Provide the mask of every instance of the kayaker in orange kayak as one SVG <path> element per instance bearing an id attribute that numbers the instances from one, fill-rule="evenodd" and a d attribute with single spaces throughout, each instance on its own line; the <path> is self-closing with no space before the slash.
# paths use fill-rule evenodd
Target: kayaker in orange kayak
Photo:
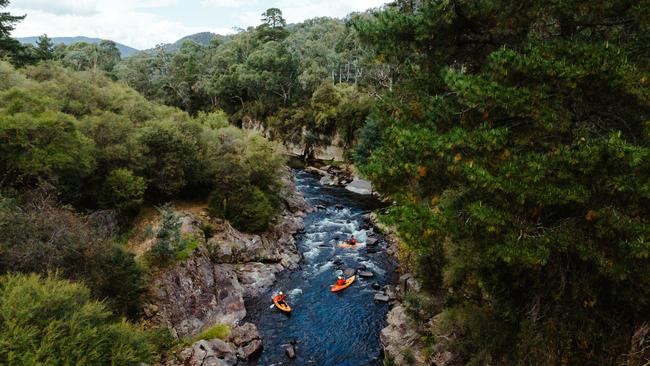
<path id="1" fill-rule="evenodd" d="M 350 239 L 349 239 L 345 242 L 350 245 L 356 245 L 357 243 L 356 239 L 355 239 L 354 235 L 351 235 Z"/>
<path id="2" fill-rule="evenodd" d="M 279 291 L 277 295 L 273 298 L 273 301 L 277 302 L 281 302 L 285 300 L 287 297 L 288 296 L 281 291 Z"/>
<path id="3" fill-rule="evenodd" d="M 343 276 L 338 276 L 336 283 L 337 286 L 341 286 L 345 284 L 347 282 L 341 277 Z"/>

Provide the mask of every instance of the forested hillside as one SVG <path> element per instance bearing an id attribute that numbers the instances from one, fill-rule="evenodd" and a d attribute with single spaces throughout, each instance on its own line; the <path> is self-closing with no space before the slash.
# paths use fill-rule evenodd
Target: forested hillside
<path id="1" fill-rule="evenodd" d="M 0 279 L 0 364 L 78 364 L 135 364 L 156 359 L 168 343 L 164 331 L 146 330 L 119 319 L 122 315 L 136 322 L 140 318 L 142 298 L 151 272 L 180 256 L 191 242 L 171 239 L 138 262 L 124 242 L 132 220 L 141 208 L 179 199 L 213 199 L 211 210 L 215 216 L 231 220 L 234 225 L 246 231 L 264 231 L 272 221 L 278 209 L 277 201 L 282 191 L 279 175 L 284 161 L 276 146 L 257 135 L 228 126 L 227 116 L 221 111 L 201 112 L 192 117 L 183 111 L 151 102 L 134 90 L 111 80 L 111 70 L 120 57 L 113 44 L 94 45 L 81 43 L 54 48 L 42 37 L 38 65 L 17 68 L 0 60 L 0 239 L 0 273 L 37 273 L 44 277 L 11 275 Z M 15 47 L 2 49 L 19 66 L 27 49 L 9 39 L 4 42 Z"/>
<path id="2" fill-rule="evenodd" d="M 431 336 L 456 334 L 451 349 L 465 356 L 464 362 L 477 365 L 494 364 L 574 365 L 643 364 L 649 350 L 634 346 L 632 337 L 648 327 L 650 303 L 650 139 L 648 71 L 648 1 L 575 1 L 541 2 L 496 1 L 399 1 L 371 19 L 354 24 L 362 40 L 399 71 L 393 89 L 374 109 L 360 133 L 360 141 L 355 150 L 355 161 L 380 189 L 396 201 L 385 218 L 398 227 L 407 251 L 431 295 L 444 296 L 443 315 Z"/>
<path id="3" fill-rule="evenodd" d="M 364 89 L 373 90 L 378 81 L 385 81 L 384 66 L 365 57 L 368 51 L 359 42 L 355 29 L 341 20 L 326 18 L 316 18 L 288 27 L 279 9 L 269 9 L 264 15 L 264 21 L 260 26 L 240 32 L 226 41 L 215 38 L 209 46 L 190 41 L 183 43 L 176 53 L 164 47 L 126 59 L 114 71 L 117 77 L 149 98 L 170 105 L 176 106 L 193 114 L 202 110 L 223 109 L 229 114 L 231 122 L 240 123 L 245 119 L 254 119 L 269 127 L 283 140 L 303 142 L 303 126 L 311 133 L 310 138 L 317 139 L 319 135 L 330 136 L 338 132 L 351 144 L 356 129 L 361 126 L 370 108 L 370 98 Z"/>
<path id="4" fill-rule="evenodd" d="M 440 364 L 438 356 L 445 353 L 446 365 L 647 365 L 650 360 L 650 109 L 650 1 L 636 0 L 525 2 L 504 0 L 397 0 L 382 7 L 338 19 L 318 17 L 288 26 L 279 8 L 267 9 L 260 25 L 208 43 L 188 40 L 175 47 L 158 47 L 122 60 L 114 42 L 80 43 L 57 47 L 45 36 L 34 46 L 22 46 L 9 34 L 22 18 L 0 12 L 0 94 L 0 275 L 0 362 L 4 364 L 52 363 L 78 360 L 65 344 L 74 341 L 93 350 L 90 364 L 135 364 L 152 361 L 172 346 L 163 330 L 141 329 L 142 297 L 151 273 L 186 254 L 189 243 L 177 240 L 136 261 L 125 239 L 139 210 L 181 199 L 206 201 L 210 214 L 247 233 L 262 233 L 273 227 L 285 192 L 280 177 L 285 161 L 279 144 L 330 145 L 335 139 L 346 149 L 348 162 L 366 178 L 390 205 L 379 217 L 400 239 L 400 270 L 414 272 L 423 287 L 406 295 L 403 302 L 419 331 L 428 364 Z M 414 363 L 409 344 L 405 345 L 399 360 Z M 47 307 L 46 319 L 63 321 L 53 330 L 39 316 Z M 263 126 L 264 136 L 238 127 Z M 69 334 L 82 327 L 81 341 Z"/>
<path id="5" fill-rule="evenodd" d="M 76 43 L 82 43 L 99 44 L 105 40 L 80 36 L 78 37 L 55 37 L 51 38 L 51 42 L 55 45 L 60 44 L 68 45 Z M 116 43 L 116 47 L 119 49 L 121 57 L 125 58 L 139 52 L 137 49 L 128 46 L 120 43 Z M 16 39 L 24 44 L 29 44 L 37 47 L 40 37 L 21 37 Z"/>

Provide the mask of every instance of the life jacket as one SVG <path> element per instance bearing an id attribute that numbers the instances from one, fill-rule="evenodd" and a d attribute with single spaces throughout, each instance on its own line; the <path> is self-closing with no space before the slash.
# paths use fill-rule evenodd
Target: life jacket
<path id="1" fill-rule="evenodd" d="M 337 279 L 336 284 L 336 285 L 340 286 L 345 284 L 346 281 L 342 279 Z"/>

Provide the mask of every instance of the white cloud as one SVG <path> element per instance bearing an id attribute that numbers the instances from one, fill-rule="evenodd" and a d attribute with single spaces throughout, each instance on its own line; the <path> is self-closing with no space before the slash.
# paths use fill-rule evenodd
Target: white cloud
<path id="1" fill-rule="evenodd" d="M 297 23 L 315 17 L 324 17 L 341 18 L 353 12 L 360 11 L 364 11 L 370 8 L 375 8 L 383 5 L 389 1 L 385 0 L 329 0 L 325 2 L 316 0 L 280 0 L 272 5 L 282 10 L 284 16 L 288 23 Z M 251 11 L 241 12 L 237 18 L 246 26 L 250 26 L 259 24 L 260 15 L 265 9 L 257 12 Z"/>
<path id="2" fill-rule="evenodd" d="M 84 36 L 110 39 L 140 49 L 151 48 L 157 44 L 173 42 L 184 36 L 199 32 L 210 31 L 222 34 L 232 33 L 231 25 L 244 27 L 260 24 L 261 13 L 269 7 L 277 7 L 282 10 L 288 22 L 294 23 L 318 16 L 342 17 L 354 11 L 362 11 L 368 8 L 380 6 L 387 0 L 330 0 L 326 1 L 312 0 L 173 0 L 15 0 L 10 3 L 9 11 L 14 14 L 27 14 L 27 18 L 16 26 L 13 36 L 19 37 L 40 35 L 46 33 L 50 36 Z M 196 24 L 187 24 L 174 20 L 174 12 L 178 9 L 198 15 L 186 19 L 203 18 L 196 23 L 223 24 L 224 26 L 207 27 Z M 216 16 L 206 21 L 205 7 L 225 9 L 217 12 Z"/>
<path id="3" fill-rule="evenodd" d="M 39 35 L 45 33 L 51 36 L 83 36 L 110 39 L 138 49 L 150 48 L 160 43 L 171 43 L 187 35 L 204 31 L 212 31 L 218 33 L 233 33 L 230 29 L 219 28 L 209 29 L 202 27 L 187 26 L 178 22 L 163 19 L 156 15 L 138 10 L 125 11 L 119 8 L 113 9 L 102 9 L 95 13 L 90 15 L 71 14 L 61 15 L 45 12 L 39 10 L 17 9 L 11 12 L 18 14 L 27 12 L 29 21 L 26 20 L 18 24 L 12 35 L 18 37 Z"/>
<path id="4" fill-rule="evenodd" d="M 97 2 L 90 0 L 59 0 L 55 1 L 47 0 L 21 0 L 19 3 L 14 1 L 12 5 L 18 6 L 23 9 L 38 9 L 50 13 L 60 15 L 89 15 L 97 13 Z"/>
<path id="5" fill-rule="evenodd" d="M 202 0 L 200 5 L 211 7 L 235 7 L 250 6 L 256 3 L 256 0 Z"/>

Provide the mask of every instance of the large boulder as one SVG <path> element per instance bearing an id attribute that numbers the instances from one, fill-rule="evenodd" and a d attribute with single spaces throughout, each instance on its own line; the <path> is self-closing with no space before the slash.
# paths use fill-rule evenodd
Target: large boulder
<path id="1" fill-rule="evenodd" d="M 386 356 L 390 357 L 394 360 L 396 365 L 406 365 L 410 364 L 404 357 L 405 350 L 410 350 L 414 356 L 416 362 L 412 364 L 421 365 L 426 364 L 426 359 L 422 342 L 421 337 L 417 330 L 417 326 L 407 315 L 405 309 L 402 305 L 397 305 L 387 314 L 387 326 L 380 331 L 380 340 Z"/>
<path id="2" fill-rule="evenodd" d="M 237 364 L 238 360 L 235 348 L 231 344 L 219 339 L 213 339 L 209 340 L 201 340 L 195 343 L 190 347 L 184 349 L 174 357 L 167 362 L 167 366 L 233 366 Z"/>
<path id="3" fill-rule="evenodd" d="M 346 189 L 355 193 L 361 194 L 364 195 L 371 195 L 373 191 L 372 189 L 372 185 L 370 181 L 361 179 L 359 178 L 355 178 L 352 182 L 345 187 Z"/>
<path id="4" fill-rule="evenodd" d="M 201 219 L 195 215 L 188 213 L 183 213 L 179 218 L 180 224 L 181 222 L 180 232 L 183 237 L 192 237 L 200 243 L 205 243 L 205 235 L 201 227 L 202 223 L 203 223 Z"/>
<path id="5" fill-rule="evenodd" d="M 377 245 L 379 240 L 376 238 L 367 238 L 366 241 L 366 245 L 369 246 L 373 246 Z"/>
<path id="6" fill-rule="evenodd" d="M 216 263 L 226 263 L 235 264 L 251 262 L 280 263 L 283 267 L 291 269 L 297 268 L 300 256 L 295 246 L 295 241 L 293 234 L 304 228 L 301 219 L 289 215 L 281 216 L 281 221 L 269 231 L 261 235 L 245 233 L 236 230 L 228 223 L 223 223 L 217 233 L 207 241 L 207 246 L 211 260 Z"/>
<path id="7" fill-rule="evenodd" d="M 236 266 L 236 272 L 239 280 L 244 289 L 244 296 L 249 297 L 256 297 L 263 293 L 275 283 L 276 278 L 276 274 L 284 269 L 284 267 L 278 263 L 274 264 L 268 264 L 257 262 L 250 262 Z"/>
<path id="8" fill-rule="evenodd" d="M 285 207 L 288 212 L 302 216 L 311 211 L 310 207 L 305 200 L 303 195 L 299 189 L 297 188 L 290 169 L 287 167 L 285 170 L 285 174 L 282 175 L 281 180 L 284 190 L 281 195 L 284 201 Z"/>
<path id="9" fill-rule="evenodd" d="M 309 173 L 318 175 L 323 176 L 327 176 L 328 174 L 328 172 L 324 170 L 320 169 L 317 168 L 312 166 L 309 166 L 304 169 L 304 170 Z"/>
<path id="10" fill-rule="evenodd" d="M 319 181 L 320 184 L 323 185 L 334 185 L 336 184 L 333 176 L 332 176 L 328 174 L 328 175 L 323 176 Z"/>
<path id="11" fill-rule="evenodd" d="M 244 323 L 246 324 L 233 328 L 227 340 L 237 348 L 237 357 L 240 359 L 245 361 L 253 359 L 261 353 L 263 346 L 262 341 L 257 328 L 254 324 L 250 323 Z"/>
<path id="12" fill-rule="evenodd" d="M 166 271 L 155 279 L 152 288 L 154 292 L 155 307 L 148 307 L 152 313 L 153 321 L 166 326 L 178 337 L 191 337 L 214 324 L 220 323 L 227 324 L 233 324 L 241 320 L 246 314 L 243 298 L 244 289 L 240 284 L 233 266 L 226 264 L 213 264 L 206 255 L 200 253 Z"/>

